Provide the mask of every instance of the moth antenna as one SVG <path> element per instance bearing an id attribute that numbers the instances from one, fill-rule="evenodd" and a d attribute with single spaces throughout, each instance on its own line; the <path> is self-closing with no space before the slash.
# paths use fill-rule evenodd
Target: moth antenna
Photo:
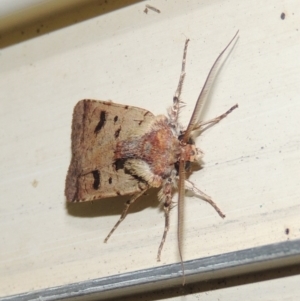
<path id="1" fill-rule="evenodd" d="M 183 138 L 183 142 L 187 142 L 189 138 L 191 133 L 196 125 L 197 125 L 200 113 L 207 95 L 210 89 L 216 74 L 218 70 L 218 67 L 221 61 L 221 58 L 228 48 L 236 38 L 239 32 L 238 30 L 231 40 L 228 44 L 219 55 L 215 61 L 209 72 L 209 73 L 205 81 L 205 83 L 200 93 L 198 98 L 191 118 Z"/>
<path id="2" fill-rule="evenodd" d="M 185 283 L 185 273 L 183 261 L 182 248 L 182 239 L 184 211 L 184 206 L 185 186 L 185 162 L 184 160 L 180 160 L 179 165 L 179 170 L 178 191 L 178 221 L 177 228 L 178 250 L 181 263 L 182 273 L 183 282 L 182 284 L 184 287 Z"/>
<path id="3" fill-rule="evenodd" d="M 186 61 L 187 49 L 189 41 L 189 39 L 186 39 L 184 49 L 182 63 L 181 71 L 179 80 L 177 88 L 173 97 L 173 104 L 171 108 L 171 114 L 168 115 L 170 115 L 171 123 L 176 124 L 178 120 L 178 117 L 180 109 L 180 104 L 182 103 L 180 99 L 182 88 L 185 76 L 185 69 Z"/>
<path id="4" fill-rule="evenodd" d="M 119 219 L 115 225 L 109 233 L 105 239 L 104 241 L 106 244 L 108 240 L 113 233 L 120 224 L 125 218 L 127 214 L 129 208 L 131 204 L 133 204 L 140 196 L 144 194 L 144 192 L 148 189 L 146 188 L 139 193 L 133 196 L 133 198 L 132 198 L 125 203 L 125 207 Z"/>

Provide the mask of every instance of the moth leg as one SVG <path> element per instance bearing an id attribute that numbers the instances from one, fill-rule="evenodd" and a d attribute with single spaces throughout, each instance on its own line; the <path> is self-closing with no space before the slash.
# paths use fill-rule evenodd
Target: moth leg
<path id="1" fill-rule="evenodd" d="M 213 125 L 217 123 L 229 115 L 234 109 L 238 108 L 238 104 L 236 104 L 227 111 L 219 116 L 204 122 L 202 122 L 196 125 L 193 130 L 201 128 L 202 126 L 211 124 Z"/>
<path id="2" fill-rule="evenodd" d="M 170 212 L 172 208 L 172 186 L 171 182 L 173 181 L 168 181 L 159 192 L 159 196 L 160 200 L 164 202 L 165 223 L 165 225 L 164 230 L 161 242 L 159 246 L 157 257 L 157 261 L 160 261 L 161 255 L 162 250 L 169 230 Z"/>
<path id="3" fill-rule="evenodd" d="M 187 180 L 185 180 L 185 188 L 190 191 L 191 191 L 202 198 L 204 200 L 210 204 L 217 212 L 220 216 L 220 217 L 224 218 L 225 216 L 225 215 L 221 210 L 211 198 L 211 197 L 207 195 L 195 186 L 191 181 Z"/>
<path id="4" fill-rule="evenodd" d="M 227 111 L 221 115 L 205 122 L 200 123 L 200 127 L 213 123 L 213 124 L 217 123 L 227 116 L 229 114 L 235 109 L 238 108 L 238 104 L 236 104 Z"/>
<path id="5" fill-rule="evenodd" d="M 129 208 L 131 204 L 133 204 L 147 189 L 147 188 L 143 190 L 140 193 L 136 194 L 129 200 L 125 203 L 125 207 L 119 219 L 115 225 L 109 233 L 105 239 L 104 241 L 106 244 L 108 240 L 113 233 L 120 224 L 125 218 L 127 214 Z"/>
<path id="6" fill-rule="evenodd" d="M 186 39 L 184 49 L 183 57 L 182 62 L 182 66 L 179 80 L 177 88 L 175 93 L 173 97 L 173 104 L 171 108 L 169 113 L 171 121 L 171 122 L 175 124 L 177 122 L 180 108 L 180 103 L 182 103 L 180 100 L 181 93 L 184 80 L 185 76 L 185 70 L 186 58 L 187 50 L 189 39 Z"/>

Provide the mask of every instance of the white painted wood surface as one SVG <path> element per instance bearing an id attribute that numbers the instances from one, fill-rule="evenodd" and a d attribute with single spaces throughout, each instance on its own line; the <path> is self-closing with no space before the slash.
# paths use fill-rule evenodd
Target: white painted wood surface
<path id="1" fill-rule="evenodd" d="M 164 224 L 163 212 L 159 209 L 155 191 L 141 198 L 107 244 L 102 241 L 119 217 L 126 199 L 113 198 L 90 203 L 66 205 L 64 194 L 64 181 L 70 158 L 70 137 L 72 110 L 77 101 L 84 98 L 107 100 L 145 108 L 156 114 L 164 114 L 171 103 L 179 75 L 185 37 L 191 38 L 188 52 L 187 73 L 183 91 L 183 99 L 187 105 L 181 115 L 182 124 L 186 124 L 207 74 L 214 60 L 238 29 L 241 36 L 220 72 L 203 113 L 203 119 L 209 119 L 223 112 L 237 102 L 240 107 L 226 119 L 200 136 L 196 142 L 205 152 L 203 169 L 194 172 L 190 179 L 213 198 L 226 214 L 226 219 L 222 220 L 209 205 L 196 198 L 186 197 L 184 259 L 198 258 L 287 240 L 300 238 L 299 205 L 300 147 L 300 85 L 300 32 L 299 24 L 300 4 L 297 0 L 256 2 L 216 1 L 151 1 L 151 5 L 161 9 L 160 14 L 150 11 L 144 14 L 145 2 L 115 10 L 83 22 L 5 47 L 0 50 L 0 126 L 1 132 L 0 165 L 0 195 L 0 296 L 8 295 L 112 275 L 178 261 L 176 237 L 176 208 L 171 216 L 171 228 L 162 255 L 162 263 L 155 262 Z M 2 42 L 11 37 L 2 35 Z M 109 11 L 109 3 L 103 10 Z M 280 17 L 284 11 L 285 20 Z"/>

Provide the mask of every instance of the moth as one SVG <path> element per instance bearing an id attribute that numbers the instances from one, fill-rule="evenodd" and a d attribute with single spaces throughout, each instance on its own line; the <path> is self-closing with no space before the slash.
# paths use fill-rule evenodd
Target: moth
<path id="1" fill-rule="evenodd" d="M 160 261 L 162 250 L 169 228 L 170 211 L 175 203 L 172 199 L 174 191 L 178 191 L 177 207 L 178 211 L 178 247 L 182 268 L 183 278 L 184 272 L 181 245 L 182 209 L 184 198 L 185 190 L 190 190 L 212 206 L 222 218 L 226 217 L 212 199 L 185 177 L 191 163 L 200 163 L 203 153 L 200 149 L 195 146 L 194 136 L 207 127 L 217 123 L 239 106 L 236 104 L 223 114 L 205 122 L 200 121 L 201 109 L 215 77 L 223 55 L 228 48 L 238 36 L 238 31 L 230 42 L 220 54 L 211 68 L 198 98 L 188 126 L 184 129 L 179 122 L 179 113 L 184 104 L 181 100 L 181 93 L 185 75 L 185 69 L 187 50 L 189 39 L 185 41 L 180 77 L 176 91 L 173 97 L 173 104 L 168 110 L 167 116 L 163 115 L 154 116 L 151 112 L 142 108 L 114 103 L 110 101 L 100 101 L 85 99 L 78 102 L 74 109 L 72 125 L 72 156 L 66 180 L 65 193 L 68 202 L 79 202 L 90 201 L 117 196 L 130 195 L 121 216 L 104 241 L 106 242 L 126 216 L 131 205 L 150 188 L 159 186 L 158 198 L 164 209 L 165 223 L 162 239 L 157 254 L 157 260 Z"/>

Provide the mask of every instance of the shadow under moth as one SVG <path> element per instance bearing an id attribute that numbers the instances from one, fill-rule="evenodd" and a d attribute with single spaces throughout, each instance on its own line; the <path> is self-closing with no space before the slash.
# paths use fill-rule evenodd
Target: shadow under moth
<path id="1" fill-rule="evenodd" d="M 172 196 L 174 191 L 178 191 L 177 207 L 178 211 L 178 249 L 182 267 L 183 283 L 185 282 L 184 270 L 181 247 L 182 243 L 182 215 L 185 190 L 189 190 L 213 206 L 213 207 L 222 218 L 226 217 L 209 196 L 200 190 L 190 181 L 186 177 L 186 173 L 189 169 L 190 163 L 196 162 L 200 163 L 203 153 L 195 145 L 193 136 L 202 131 L 207 127 L 217 123 L 239 106 L 235 105 L 223 114 L 205 122 L 200 121 L 200 115 L 204 102 L 219 68 L 224 53 L 238 36 L 238 31 L 230 42 L 220 54 L 211 68 L 198 98 L 191 118 L 185 130 L 178 121 L 180 111 L 184 104 L 180 99 L 185 73 L 185 67 L 187 48 L 189 40 L 185 41 L 181 72 L 178 85 L 173 98 L 173 104 L 168 110 L 168 114 L 155 116 L 150 112 L 142 108 L 114 103 L 109 101 L 99 101 L 87 99 L 79 101 L 74 109 L 72 125 L 72 157 L 66 180 L 65 193 L 68 202 L 74 202 L 91 201 L 115 196 L 130 195 L 130 199 L 125 203 L 125 207 L 119 219 L 106 238 L 105 243 L 126 216 L 130 206 L 151 187 L 159 187 L 158 199 L 163 205 L 165 217 L 165 224 L 162 239 L 158 249 L 157 260 L 160 261 L 161 253 L 169 228 L 169 215 L 174 203 Z"/>

